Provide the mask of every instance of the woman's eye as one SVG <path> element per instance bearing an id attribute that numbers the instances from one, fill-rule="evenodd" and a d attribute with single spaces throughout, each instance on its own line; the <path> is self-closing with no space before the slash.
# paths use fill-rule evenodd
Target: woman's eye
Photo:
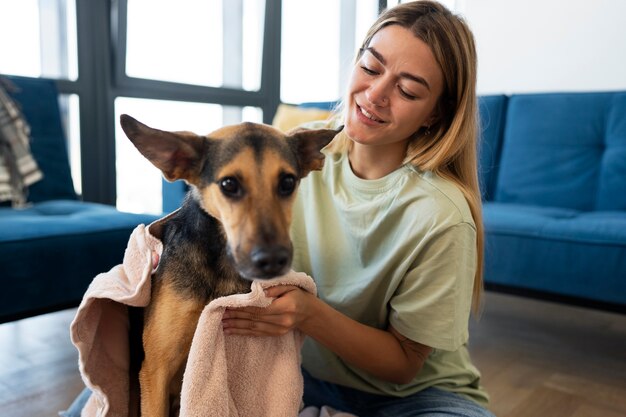
<path id="1" fill-rule="evenodd" d="M 288 174 L 281 177 L 279 181 L 278 190 L 279 195 L 286 197 L 292 195 L 295 190 L 297 183 L 296 177 L 292 175 Z"/>
<path id="2" fill-rule="evenodd" d="M 375 75 L 377 74 L 376 71 L 373 70 L 367 67 L 362 65 L 361 68 L 366 74 L 371 75 Z"/>
<path id="3" fill-rule="evenodd" d="M 399 87 L 399 90 L 402 96 L 410 100 L 415 100 L 417 97 L 414 95 L 409 93 L 403 89 L 404 88 Z"/>
<path id="4" fill-rule="evenodd" d="M 232 177 L 227 177 L 219 180 L 219 185 L 220 189 L 224 195 L 228 197 L 233 198 L 241 197 L 243 194 L 243 190 L 240 183 L 236 178 Z"/>

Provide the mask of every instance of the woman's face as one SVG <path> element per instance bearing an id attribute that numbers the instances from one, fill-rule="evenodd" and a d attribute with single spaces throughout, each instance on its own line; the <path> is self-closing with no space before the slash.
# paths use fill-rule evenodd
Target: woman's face
<path id="1" fill-rule="evenodd" d="M 443 74 L 430 48 L 408 30 L 398 25 L 390 25 L 376 33 L 368 46 L 363 52 L 353 71 L 348 88 L 347 113 L 345 124 L 345 131 L 352 140 L 363 145 L 383 145 L 405 141 L 421 127 L 430 125 L 436 117 L 435 108 L 443 88 Z"/>

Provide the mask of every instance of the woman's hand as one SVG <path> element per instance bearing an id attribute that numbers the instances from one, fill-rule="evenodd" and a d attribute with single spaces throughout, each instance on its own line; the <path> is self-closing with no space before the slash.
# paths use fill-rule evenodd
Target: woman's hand
<path id="1" fill-rule="evenodd" d="M 222 323 L 225 334 L 249 335 L 256 336 L 278 336 L 283 335 L 294 329 L 299 328 L 308 317 L 312 300 L 316 300 L 315 296 L 296 286 L 278 285 L 264 290 L 267 297 L 275 298 L 270 306 L 264 308 L 256 307 L 234 308 L 227 308 L 223 316 Z"/>

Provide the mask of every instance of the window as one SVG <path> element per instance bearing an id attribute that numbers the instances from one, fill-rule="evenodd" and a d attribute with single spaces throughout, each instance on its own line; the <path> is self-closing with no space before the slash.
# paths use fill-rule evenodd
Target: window
<path id="1" fill-rule="evenodd" d="M 315 101 L 331 101 L 340 99 L 347 85 L 347 81 L 356 52 L 369 27 L 376 19 L 379 5 L 377 0 L 320 0 L 313 2 L 303 2 L 299 0 L 283 0 L 281 60 L 281 102 L 296 103 Z"/>
<path id="2" fill-rule="evenodd" d="M 82 195 L 82 187 L 81 176 L 82 178 L 81 157 L 80 128 L 80 100 L 78 94 L 61 94 L 59 98 L 59 102 L 63 125 L 67 140 L 68 154 L 73 182 L 75 191 L 78 195 Z"/>
<path id="3" fill-rule="evenodd" d="M 3 0 L 0 9 L 2 13 L 2 23 L 0 27 L 0 57 L 0 73 L 37 77 L 76 80 L 78 75 L 76 45 L 76 15 L 75 2 L 71 0 L 56 0 L 48 1 L 26 0 Z"/>
<path id="4" fill-rule="evenodd" d="M 263 0 L 210 0 L 204 1 L 182 0 L 175 2 L 163 0 L 128 0 L 126 74 L 132 77 L 216 87 L 242 88 L 246 90 L 257 91 L 260 87 L 261 63 L 261 52 L 263 48 L 263 20 L 265 4 Z"/>

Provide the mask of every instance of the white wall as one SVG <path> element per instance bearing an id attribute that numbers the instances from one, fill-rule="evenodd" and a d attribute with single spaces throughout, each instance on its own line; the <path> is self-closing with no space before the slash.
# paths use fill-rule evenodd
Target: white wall
<path id="1" fill-rule="evenodd" d="M 457 9 L 466 19 L 474 33 L 477 45 L 479 65 L 478 94 L 573 91 L 626 90 L 626 1 L 622 0 L 457 0 Z"/>

